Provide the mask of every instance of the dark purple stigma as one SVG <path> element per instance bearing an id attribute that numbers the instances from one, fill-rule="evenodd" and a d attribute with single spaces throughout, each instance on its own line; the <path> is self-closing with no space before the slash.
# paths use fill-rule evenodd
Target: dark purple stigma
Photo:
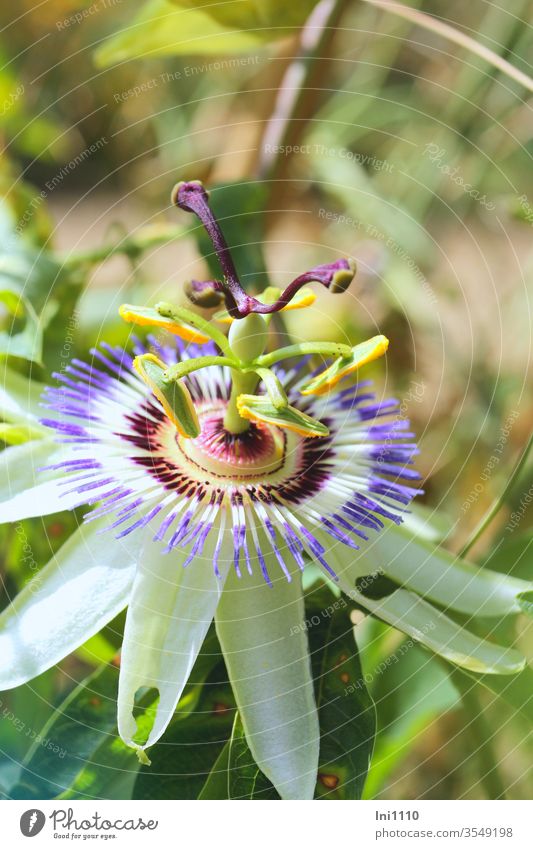
<path id="1" fill-rule="evenodd" d="M 174 188 L 172 194 L 172 202 L 181 209 L 196 214 L 204 226 L 212 242 L 223 272 L 224 281 L 211 281 L 205 284 L 194 283 L 199 292 L 203 284 L 214 292 L 219 292 L 223 294 L 229 314 L 236 319 L 245 318 L 249 313 L 271 314 L 284 308 L 304 285 L 311 282 L 319 282 L 333 293 L 346 291 L 355 275 L 356 267 L 353 261 L 341 259 L 332 263 L 320 265 L 301 275 L 290 283 L 275 302 L 271 304 L 263 304 L 254 297 L 247 295 L 241 284 L 226 241 L 219 225 L 209 205 L 209 195 L 200 181 L 179 182 Z"/>

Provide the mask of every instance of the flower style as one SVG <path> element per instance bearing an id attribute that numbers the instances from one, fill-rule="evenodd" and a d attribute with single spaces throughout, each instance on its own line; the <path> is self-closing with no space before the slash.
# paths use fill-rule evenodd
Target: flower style
<path id="1" fill-rule="evenodd" d="M 299 276 L 285 291 L 266 289 L 261 301 L 244 293 L 203 187 L 195 182 L 179 184 L 174 194 L 177 205 L 198 215 L 211 235 L 222 266 L 224 281 L 190 285 L 195 298 L 216 297 L 226 303 L 218 318 L 231 324 L 228 337 L 193 311 L 163 303 L 151 308 L 123 305 L 120 313 L 128 322 L 167 330 L 165 337 L 148 335 L 146 343 L 136 339 L 131 352 L 105 344 L 92 350 L 90 362 L 74 360 L 43 395 L 42 439 L 30 443 L 34 465 L 42 466 L 36 486 L 28 482 L 28 469 L 20 469 L 21 447 L 9 449 L 1 456 L 17 492 L 0 507 L 3 522 L 87 506 L 84 522 L 47 567 L 26 586 L 0 618 L 0 689 L 17 686 L 46 670 L 93 635 L 127 605 L 118 694 L 118 733 L 147 760 L 144 750 L 160 739 L 174 711 L 213 618 L 251 751 L 283 798 L 312 798 L 317 774 L 320 734 L 305 629 L 294 627 L 305 620 L 301 574 L 312 561 L 357 604 L 455 663 L 477 672 L 513 673 L 524 663 L 518 652 L 478 639 L 430 603 L 468 614 L 500 616 L 520 609 L 520 594 L 529 588 L 525 582 L 477 569 L 429 546 L 401 526 L 408 505 L 419 492 L 419 477 L 412 464 L 419 450 L 395 400 L 377 398 L 368 381 L 359 379 L 359 369 L 386 351 L 388 342 L 382 335 L 356 346 L 309 342 L 266 353 L 268 318 L 275 311 L 309 305 L 315 296 L 302 286 L 316 280 L 332 290 L 345 290 L 355 268 L 345 259 Z M 148 738 L 139 743 L 133 712 L 137 692 L 145 686 L 159 690 L 159 702 Z M 377 572 L 387 575 L 397 586 L 387 595 L 374 599 L 357 588 L 358 579 Z M 334 358 L 331 366 L 309 373 L 310 355 Z M 300 357 L 298 364 L 285 369 L 283 361 Z M 339 389 L 339 383 L 352 373 L 356 379 Z"/>

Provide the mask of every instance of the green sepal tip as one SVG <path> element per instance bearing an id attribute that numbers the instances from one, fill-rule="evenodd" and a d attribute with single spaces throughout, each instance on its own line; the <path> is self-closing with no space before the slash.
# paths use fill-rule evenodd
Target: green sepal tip
<path id="1" fill-rule="evenodd" d="M 385 336 L 379 335 L 353 347 L 349 356 L 338 358 L 333 364 L 310 380 L 299 389 L 303 395 L 320 395 L 324 394 L 334 387 L 339 381 L 364 365 L 376 359 L 384 354 L 388 347 L 388 340 Z"/>
<path id="2" fill-rule="evenodd" d="M 245 419 L 256 422 L 262 422 L 295 432 L 304 437 L 324 437 L 329 435 L 329 430 L 324 424 L 289 405 L 280 409 L 276 407 L 268 396 L 241 394 L 237 400 L 237 407 L 239 415 Z"/>
<path id="3" fill-rule="evenodd" d="M 169 381 L 165 376 L 166 365 L 153 354 L 144 354 L 135 358 L 133 364 L 136 371 L 142 379 L 150 388 L 163 407 L 166 414 L 174 424 L 181 435 L 187 438 L 194 438 L 199 436 L 201 430 L 197 414 L 190 394 L 184 383 L 176 380 Z"/>

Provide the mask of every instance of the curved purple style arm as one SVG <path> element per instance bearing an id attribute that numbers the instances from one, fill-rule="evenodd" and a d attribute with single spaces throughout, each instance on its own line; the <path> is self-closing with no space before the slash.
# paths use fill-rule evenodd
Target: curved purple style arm
<path id="1" fill-rule="evenodd" d="M 246 293 L 241 284 L 227 244 L 220 227 L 209 205 L 209 195 L 200 181 L 179 182 L 175 187 L 172 194 L 172 202 L 181 209 L 195 214 L 203 224 L 211 240 L 223 271 L 224 281 L 210 281 L 205 284 L 194 281 L 194 290 L 199 294 L 204 287 L 223 294 L 229 314 L 236 319 L 243 318 L 252 312 L 263 314 L 270 314 L 279 311 L 285 307 L 305 284 L 318 281 L 332 292 L 343 292 L 348 288 L 355 274 L 355 263 L 344 259 L 317 266 L 301 275 L 290 283 L 275 302 L 271 304 L 264 304 Z"/>

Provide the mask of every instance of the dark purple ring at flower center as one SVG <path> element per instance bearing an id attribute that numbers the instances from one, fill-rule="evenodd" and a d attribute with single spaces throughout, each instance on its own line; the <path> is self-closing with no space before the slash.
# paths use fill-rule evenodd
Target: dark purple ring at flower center
<path id="1" fill-rule="evenodd" d="M 262 478 L 283 468 L 286 454 L 286 434 L 280 430 L 252 423 L 247 431 L 239 434 L 230 433 L 225 429 L 222 414 L 215 412 L 202 416 L 202 430 L 200 436 L 192 440 L 184 440 L 177 436 L 177 442 L 182 452 L 187 459 L 212 476 L 245 479 L 250 478 Z"/>
<path id="2" fill-rule="evenodd" d="M 216 411 L 212 403 L 199 412 L 203 424 L 202 436 L 195 439 L 181 440 L 168 425 L 168 420 L 163 411 L 148 400 L 142 408 L 128 417 L 132 433 L 120 435 L 142 452 L 132 458 L 133 462 L 145 468 L 167 490 L 202 500 L 213 487 L 223 486 L 216 492 L 222 494 L 225 490 L 224 483 L 235 488 L 240 480 L 261 502 L 301 503 L 325 486 L 330 476 L 331 438 L 301 439 L 277 428 L 253 423 L 247 433 L 236 435 L 227 433 L 223 426 L 223 409 Z M 202 442 L 204 428 L 206 432 L 206 442 Z"/>

